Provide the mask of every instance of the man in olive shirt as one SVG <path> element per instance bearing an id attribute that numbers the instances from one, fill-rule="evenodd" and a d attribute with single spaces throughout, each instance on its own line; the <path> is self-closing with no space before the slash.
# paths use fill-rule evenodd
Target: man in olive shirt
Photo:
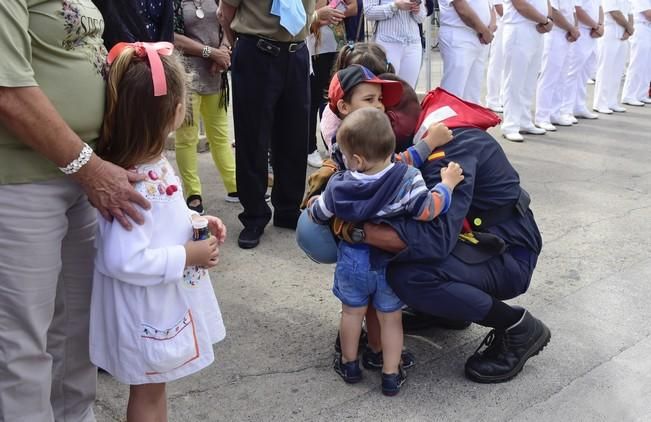
<path id="1" fill-rule="evenodd" d="M 309 24 L 315 19 L 327 22 L 336 22 L 344 18 L 342 13 L 328 7 L 315 13 L 315 0 L 223 0 L 220 5 L 219 18 L 229 40 L 237 39 L 232 56 L 232 76 L 234 127 L 236 142 L 236 174 L 239 197 L 244 211 L 238 216 L 244 227 L 238 238 L 239 247 L 247 249 L 256 247 L 267 223 L 271 218 L 271 211 L 264 198 L 267 187 L 267 155 L 270 147 L 274 177 L 271 199 L 274 208 L 273 225 L 295 230 L 305 183 L 310 98 L 309 83 L 309 65 L 310 55 L 304 41 L 308 33 Z M 287 6 L 298 15 L 284 15 Z M 271 8 L 281 3 L 279 15 Z"/>
<path id="2" fill-rule="evenodd" d="M 134 191 L 129 182 L 141 178 L 97 157 L 90 148 L 99 134 L 104 108 L 104 79 L 106 50 L 102 44 L 103 18 L 90 0 L 2 0 L 0 4 L 0 206 L 0 421 L 94 421 L 93 406 L 95 396 L 96 368 L 90 363 L 88 339 L 90 298 L 93 270 L 96 213 L 88 199 L 107 217 L 113 214 L 127 229 L 134 221 L 142 223 L 143 219 L 130 202 L 135 201 L 147 208 L 147 202 Z"/>

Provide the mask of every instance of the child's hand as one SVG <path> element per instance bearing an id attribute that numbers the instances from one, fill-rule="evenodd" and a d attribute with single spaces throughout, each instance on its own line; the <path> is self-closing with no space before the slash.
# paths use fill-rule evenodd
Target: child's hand
<path id="1" fill-rule="evenodd" d="M 452 131 L 445 125 L 441 123 L 435 123 L 430 126 L 427 131 L 427 134 L 424 140 L 432 150 L 449 142 L 453 137 Z"/>
<path id="2" fill-rule="evenodd" d="M 452 191 L 464 178 L 462 173 L 463 171 L 459 164 L 454 162 L 450 162 L 447 167 L 441 169 L 441 173 L 442 183 L 449 187 Z"/>
<path id="3" fill-rule="evenodd" d="M 224 244 L 227 235 L 227 231 L 226 227 L 220 218 L 213 216 L 205 215 L 202 217 L 208 220 L 208 226 L 210 231 L 212 235 L 216 237 L 218 241 L 218 245 Z"/>
<path id="4" fill-rule="evenodd" d="M 207 239 L 198 241 L 189 241 L 184 245 L 186 252 L 186 266 L 198 266 L 208 268 L 214 267 L 219 262 L 219 255 L 218 240 L 216 236 L 212 236 Z"/>

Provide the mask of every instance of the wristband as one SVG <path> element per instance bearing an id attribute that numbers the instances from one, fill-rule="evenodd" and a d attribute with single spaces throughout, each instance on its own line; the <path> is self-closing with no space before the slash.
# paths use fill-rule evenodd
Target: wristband
<path id="1" fill-rule="evenodd" d="M 64 167 L 59 167 L 60 171 L 67 175 L 71 175 L 77 173 L 82 167 L 88 163 L 93 153 L 92 147 L 85 143 L 79 154 L 77 158 L 72 161 Z"/>
<path id="2" fill-rule="evenodd" d="M 201 54 L 203 58 L 209 58 L 212 52 L 212 48 L 209 46 L 207 45 L 203 47 L 202 52 Z"/>

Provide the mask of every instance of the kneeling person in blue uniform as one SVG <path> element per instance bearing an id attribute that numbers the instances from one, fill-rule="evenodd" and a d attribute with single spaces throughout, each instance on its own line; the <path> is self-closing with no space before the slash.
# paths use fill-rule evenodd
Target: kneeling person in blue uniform
<path id="1" fill-rule="evenodd" d="M 440 182 L 440 168 L 451 160 L 463 167 L 465 179 L 454 192 L 451 208 L 438 219 L 426 223 L 405 219 L 392 219 L 381 225 L 365 224 L 366 243 L 396 253 L 387 270 L 388 283 L 405 303 L 422 312 L 456 320 L 468 320 L 493 329 L 476 352 L 466 361 L 465 372 L 469 379 L 479 382 L 504 382 L 516 376 L 530 357 L 540 352 L 551 337 L 549 329 L 525 309 L 510 306 L 502 301 L 526 293 L 542 246 L 542 240 L 532 212 L 529 208 L 529 196 L 520 186 L 519 177 L 496 140 L 485 131 L 474 128 L 456 128 L 453 141 L 441 147 L 438 153 L 420 168 L 428 187 Z M 471 222 L 473 233 L 460 237 L 465 221 Z M 485 350 L 479 351 L 484 344 Z"/>
<path id="2" fill-rule="evenodd" d="M 518 374 L 528 359 L 541 351 L 551 338 L 550 330 L 528 311 L 502 302 L 526 293 L 542 246 L 542 240 L 532 212 L 529 208 L 529 196 L 520 186 L 519 177 L 496 140 L 484 130 L 470 127 L 453 128 L 454 139 L 437 150 L 420 168 L 427 186 L 431 188 L 441 181 L 439 170 L 453 160 L 463 168 L 464 180 L 454 191 L 452 204 L 446 213 L 429 222 L 422 222 L 404 217 L 389 218 L 381 223 L 344 224 L 338 235 L 345 238 L 356 232 L 356 238 L 367 244 L 394 254 L 387 266 L 387 280 L 392 289 L 403 302 L 421 312 L 454 320 L 468 320 L 492 329 L 478 349 L 467 361 L 465 367 L 466 376 L 473 381 L 487 383 L 508 381 Z M 410 107 L 386 111 L 398 117 Z M 471 231 L 460 236 L 469 221 Z"/>
<path id="3" fill-rule="evenodd" d="M 421 221 L 431 221 L 449 208 L 453 189 L 463 179 L 462 170 L 457 164 L 451 163 L 441 171 L 442 181 L 429 190 L 426 186 L 419 170 L 402 162 L 392 162 L 395 148 L 395 138 L 388 118 L 382 111 L 371 108 L 361 108 L 347 116 L 337 134 L 339 147 L 346 162 L 347 170 L 338 172 L 331 177 L 323 194 L 310 199 L 308 213 L 315 222 L 327 225 L 333 216 L 353 222 L 369 221 L 379 218 L 386 219 L 402 215 Z M 342 301 L 342 312 L 340 332 L 342 353 L 335 365 L 335 370 L 348 384 L 362 380 L 357 355 L 361 326 L 370 299 L 377 312 L 380 323 L 383 359 L 382 390 L 385 395 L 397 395 L 406 376 L 400 365 L 403 343 L 401 312 L 403 304 L 387 284 L 385 273 L 388 254 L 377 251 L 367 245 L 344 239 L 339 243 L 339 247 L 333 292 Z"/>

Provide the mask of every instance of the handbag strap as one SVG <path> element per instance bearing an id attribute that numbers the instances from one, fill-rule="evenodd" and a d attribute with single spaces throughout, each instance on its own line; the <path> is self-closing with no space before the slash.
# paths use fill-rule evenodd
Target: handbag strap
<path id="1" fill-rule="evenodd" d="M 359 19 L 357 27 L 355 39 L 355 40 L 353 41 L 358 42 L 360 35 L 361 30 L 364 20 L 364 12 L 363 9 L 359 16 Z"/>

